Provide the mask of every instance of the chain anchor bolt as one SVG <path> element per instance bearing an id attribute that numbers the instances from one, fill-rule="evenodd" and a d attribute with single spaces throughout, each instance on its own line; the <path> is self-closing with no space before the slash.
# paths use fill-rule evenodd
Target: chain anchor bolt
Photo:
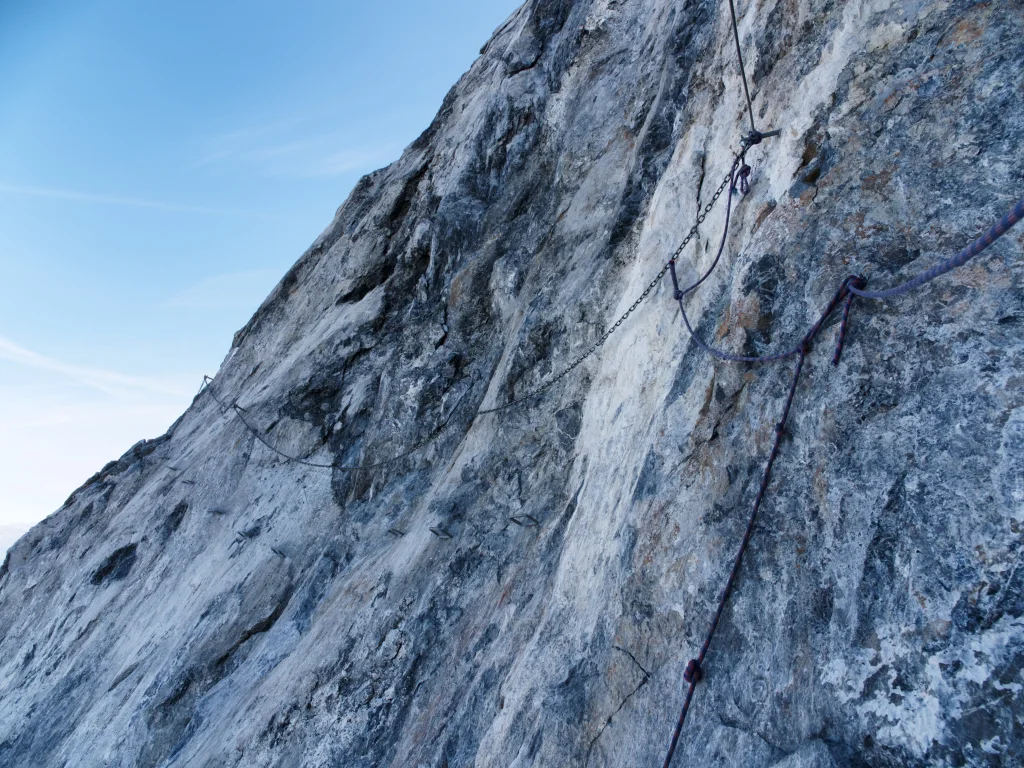
<path id="1" fill-rule="evenodd" d="M 781 129 L 772 129 L 774 130 L 764 132 L 753 130 L 741 139 L 742 146 L 746 149 L 760 143 L 767 138 L 777 137 L 781 135 Z"/>

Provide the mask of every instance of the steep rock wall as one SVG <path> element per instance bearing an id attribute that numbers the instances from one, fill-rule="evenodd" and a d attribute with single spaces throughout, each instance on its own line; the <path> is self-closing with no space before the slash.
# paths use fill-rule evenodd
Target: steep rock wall
<path id="1" fill-rule="evenodd" d="M 141 444 L 97 475 L 13 549 L 0 574 L 0 766 L 660 766 L 681 700 L 681 671 L 700 643 L 743 528 L 789 381 L 790 364 L 763 368 L 713 361 L 689 341 L 663 284 L 591 359 L 541 397 L 494 415 L 475 413 L 523 394 L 587 349 L 656 274 L 722 179 L 747 125 L 726 4 L 709 0 L 530 0 L 495 33 L 425 133 L 391 166 L 366 177 L 237 338 L 213 383 L 162 439 Z M 822 348 L 811 355 L 751 549 L 705 666 L 678 759 L 681 765 L 818 766 L 1012 765 L 1022 760 L 1024 592 L 1019 564 L 1024 505 L 1024 233 L 1013 231 L 983 258 L 904 299 L 855 305 L 850 342 L 836 370 Z M 741 32 L 759 125 L 784 131 L 751 151 L 753 190 L 737 204 L 723 264 L 689 303 L 701 333 L 725 349 L 758 353 L 795 341 L 850 271 L 865 271 L 874 285 L 889 285 L 960 249 L 1024 190 L 1020 138 L 1024 123 L 1024 6 L 1019 2 L 765 0 L 739 3 Z M 720 202 L 679 262 L 686 279 L 710 264 L 724 213 Z M 429 438 L 426 447 L 384 467 L 352 473 L 339 466 L 382 462 Z"/>

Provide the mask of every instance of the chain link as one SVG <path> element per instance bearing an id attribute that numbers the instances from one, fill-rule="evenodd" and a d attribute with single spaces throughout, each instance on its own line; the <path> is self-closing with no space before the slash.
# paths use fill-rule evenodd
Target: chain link
<path id="1" fill-rule="evenodd" d="M 704 221 L 709 214 L 713 207 L 730 183 L 734 172 L 735 162 L 713 195 L 711 199 L 699 214 L 694 225 L 690 230 L 672 255 L 672 260 L 679 257 L 691 239 L 697 234 L 698 228 Z M 662 277 L 669 267 L 666 265 L 661 274 Z"/>
<path id="2" fill-rule="evenodd" d="M 669 270 L 671 261 L 677 258 L 696 234 L 699 227 L 707 217 L 714 206 L 731 182 L 735 167 L 735 162 L 708 202 L 699 214 L 694 225 L 686 235 L 671 257 L 628 309 L 581 355 L 550 379 L 533 390 L 500 406 L 479 410 L 478 415 L 494 413 L 506 410 L 543 393 L 560 381 L 595 353 L 622 324 L 639 306 L 658 285 Z"/>
<path id="3" fill-rule="evenodd" d="M 565 377 L 597 351 L 607 340 L 638 307 L 657 286 L 668 271 L 668 264 L 666 263 L 633 304 L 581 355 L 557 374 L 539 387 L 518 398 L 514 399 L 503 405 L 488 409 L 479 409 L 478 414 L 485 414 L 503 411 L 544 392 Z"/>

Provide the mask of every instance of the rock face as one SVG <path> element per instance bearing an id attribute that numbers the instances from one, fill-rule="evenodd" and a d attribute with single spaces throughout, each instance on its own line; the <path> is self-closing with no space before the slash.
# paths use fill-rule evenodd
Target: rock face
<path id="1" fill-rule="evenodd" d="M 529 392 L 586 350 L 657 274 L 721 181 L 748 126 L 726 3 L 709 0 L 530 0 L 496 32 L 427 130 L 393 166 L 367 176 L 235 340 L 217 377 L 162 439 L 138 445 L 91 480 L 14 547 L 0 575 L 0 766 L 661 766 L 681 700 L 681 671 L 700 645 L 750 509 L 793 367 L 715 362 L 689 340 L 664 281 L 594 356 L 544 394 L 496 414 L 477 413 Z M 1020 227 L 976 261 L 900 300 L 856 303 L 841 365 L 829 365 L 833 322 L 810 357 L 750 550 L 709 654 L 675 764 L 691 766 L 998 766 L 1024 761 L 1024 262 Z M 759 127 L 783 132 L 750 150 L 752 191 L 736 203 L 723 263 L 687 304 L 703 337 L 732 352 L 760 353 L 794 343 L 851 271 L 864 271 L 875 288 L 899 282 L 957 251 L 1004 212 L 1024 188 L 1024 6 L 1016 0 L 743 0 L 739 27 Z M 681 279 L 691 279 L 713 259 L 724 216 L 724 197 L 680 258 Z M 426 445 L 396 461 L 357 472 L 341 466 L 380 464 L 425 440 Z"/>

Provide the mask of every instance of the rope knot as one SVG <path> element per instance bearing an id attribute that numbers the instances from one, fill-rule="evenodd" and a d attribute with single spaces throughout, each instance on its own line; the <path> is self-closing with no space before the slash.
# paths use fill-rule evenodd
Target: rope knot
<path id="1" fill-rule="evenodd" d="M 679 300 L 681 300 L 684 296 L 684 294 L 682 290 L 677 289 L 674 293 L 674 299 L 678 301 Z"/>
<path id="2" fill-rule="evenodd" d="M 749 178 L 752 170 L 751 167 L 744 162 L 740 168 L 737 175 L 737 179 L 739 191 L 744 195 L 748 194 L 750 189 Z M 733 193 L 737 192 L 737 187 L 735 184 L 732 189 Z"/>
<path id="3" fill-rule="evenodd" d="M 775 426 L 774 431 L 777 436 L 782 437 L 785 433 L 785 426 L 782 422 L 778 422 Z"/>
<path id="4" fill-rule="evenodd" d="M 800 345 L 800 353 L 805 356 L 809 354 L 811 350 L 812 346 L 812 342 L 810 338 L 805 338 Z"/>
<path id="5" fill-rule="evenodd" d="M 684 671 L 683 676 L 684 680 L 689 684 L 699 682 L 702 677 L 702 672 L 699 662 L 695 659 L 691 659 L 688 663 Z"/>

